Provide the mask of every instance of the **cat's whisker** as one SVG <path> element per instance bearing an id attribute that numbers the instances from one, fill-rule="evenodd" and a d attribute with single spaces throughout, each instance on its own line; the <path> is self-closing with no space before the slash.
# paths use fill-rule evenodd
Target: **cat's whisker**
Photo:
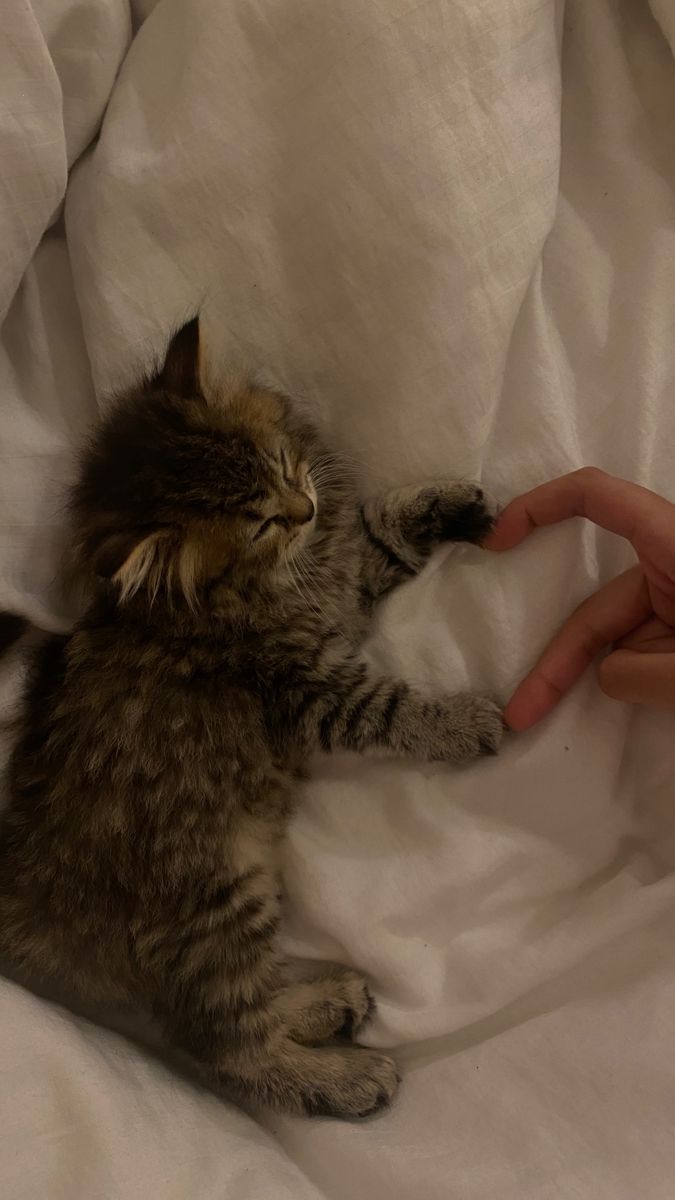
<path id="1" fill-rule="evenodd" d="M 309 608 L 316 616 L 325 615 L 318 600 L 318 598 L 312 595 L 309 583 L 301 567 L 300 560 L 303 554 L 302 549 L 296 556 L 292 557 L 288 556 L 287 561 L 290 577 L 295 587 L 305 606 Z"/>
<path id="2" fill-rule="evenodd" d="M 368 478 L 390 483 L 373 466 L 369 460 L 350 451 L 337 450 L 320 456 L 314 460 L 317 464 L 322 461 L 328 461 L 344 473 L 348 472 L 361 478 Z"/>
<path id="3" fill-rule="evenodd" d="M 344 475 L 338 474 L 330 474 L 326 473 L 324 474 L 312 475 L 313 484 L 317 487 L 328 487 L 335 486 L 344 488 L 345 482 Z"/>
<path id="4" fill-rule="evenodd" d="M 345 485 L 352 482 L 343 470 L 344 469 L 331 464 L 325 464 L 310 472 L 310 476 L 314 481 L 327 479 L 339 481 Z"/>
<path id="5" fill-rule="evenodd" d="M 330 624 L 331 622 L 331 617 L 319 599 L 311 594 L 309 582 L 303 576 L 303 583 L 304 593 L 307 598 L 307 601 L 315 615 L 321 617 Z"/>
<path id="6" fill-rule="evenodd" d="M 309 577 L 310 563 L 303 548 L 296 558 L 294 564 L 307 589 L 311 593 L 311 578 Z M 318 609 L 318 613 L 330 624 L 334 624 L 334 617 L 332 618 L 317 596 L 312 598 L 314 602 Z"/>
<path id="7" fill-rule="evenodd" d="M 346 461 L 344 462 L 334 455 L 330 454 L 326 454 L 317 457 L 310 464 L 310 471 L 314 472 L 326 467 L 330 467 L 343 473 L 351 472 L 356 468 L 357 464 L 352 464 Z"/>
<path id="8" fill-rule="evenodd" d="M 300 582 L 299 573 L 297 566 L 297 560 L 292 557 L 290 553 L 290 547 L 287 547 L 284 554 L 284 565 L 286 568 L 288 577 L 304 606 L 308 608 L 317 616 L 322 615 L 320 610 L 313 601 L 312 597 L 306 594 Z"/>

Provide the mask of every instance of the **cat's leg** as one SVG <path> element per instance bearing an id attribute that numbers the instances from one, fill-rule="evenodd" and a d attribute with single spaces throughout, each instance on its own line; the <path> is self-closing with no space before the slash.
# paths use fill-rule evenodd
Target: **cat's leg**
<path id="1" fill-rule="evenodd" d="M 181 902 L 176 919 L 150 929 L 139 927 L 135 932 L 136 951 L 143 977 L 152 981 L 151 1003 L 172 1043 L 187 1052 L 214 1086 L 246 1100 L 289 1112 L 354 1117 L 367 1116 L 389 1103 L 398 1084 L 395 1063 L 382 1053 L 352 1046 L 316 1047 L 299 1044 L 291 1034 L 309 1031 L 308 1021 L 299 1022 L 299 1010 L 283 990 L 274 943 L 279 910 L 276 879 L 262 870 L 249 870 L 239 878 L 200 885 L 197 903 Z"/>
<path id="2" fill-rule="evenodd" d="M 434 548 L 443 541 L 480 542 L 493 528 L 495 510 L 480 486 L 475 483 L 442 479 L 390 491 L 366 501 L 361 512 L 364 540 L 362 585 L 364 600 L 373 600 L 397 584 L 416 575 L 425 564 Z"/>
<path id="3" fill-rule="evenodd" d="M 275 1003 L 276 1010 L 281 1012 L 291 1038 L 296 1041 L 309 1044 L 327 1040 L 337 1035 L 353 1037 L 372 1014 L 375 1006 L 363 976 L 349 968 L 334 965 L 329 971 L 322 973 L 315 978 L 289 985 L 279 995 Z"/>
<path id="4" fill-rule="evenodd" d="M 302 689 L 294 678 L 292 690 L 279 681 L 280 701 L 276 711 L 283 713 L 286 724 L 278 729 L 276 735 L 281 742 L 283 736 L 296 738 L 309 748 L 317 745 L 328 752 L 338 749 L 361 751 L 378 746 L 407 756 L 460 764 L 484 755 L 497 753 L 503 734 L 503 721 L 500 707 L 493 698 L 472 691 L 429 698 L 405 682 L 375 672 L 357 651 L 345 652 L 339 637 L 330 635 L 305 667 Z"/>
<path id="5" fill-rule="evenodd" d="M 365 666 L 361 681 L 346 693 L 335 691 L 330 699 L 323 699 L 318 717 L 318 739 L 323 749 L 330 751 L 338 748 L 360 751 L 372 746 L 379 746 L 401 754 L 431 761 L 443 761 L 460 764 L 482 756 L 497 753 L 503 736 L 504 726 L 500 707 L 492 698 L 478 693 L 467 692 L 430 699 L 405 683 L 391 678 L 373 675 Z"/>

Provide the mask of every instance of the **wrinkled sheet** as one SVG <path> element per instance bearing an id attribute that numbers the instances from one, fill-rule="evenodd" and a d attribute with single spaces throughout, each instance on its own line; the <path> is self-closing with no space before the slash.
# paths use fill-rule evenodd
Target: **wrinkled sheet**
<path id="1" fill-rule="evenodd" d="M 330 0 L 158 0 L 8 0 L 0 51 L 0 395 L 0 601 L 51 628 L 69 620 L 55 578 L 62 545 L 63 497 L 78 439 L 117 387 L 160 355 L 170 327 L 201 305 L 210 354 L 261 366 L 311 404 L 337 446 L 354 460 L 365 491 L 443 473 L 479 476 L 500 501 L 557 473 L 591 462 L 675 496 L 675 20 L 670 0 Z M 672 719 L 605 701 L 590 675 L 539 730 L 509 739 L 501 756 L 467 770 L 344 756 L 318 760 L 291 832 L 286 856 L 287 944 L 294 953 L 355 963 L 368 972 L 380 1007 L 368 1040 L 398 1049 L 404 1081 L 393 1111 L 365 1125 L 249 1116 L 197 1089 L 132 1043 L 0 981 L 0 1193 L 5 1200 L 193 1200 L 486 1200 L 672 1200 L 675 1159 L 675 746 Z M 631 561 L 631 550 L 609 535 L 575 522 L 542 533 L 506 557 L 446 550 L 383 606 L 370 652 L 427 688 L 479 686 L 506 696 L 572 605 Z M 2 668 L 9 703 L 18 677 Z"/>

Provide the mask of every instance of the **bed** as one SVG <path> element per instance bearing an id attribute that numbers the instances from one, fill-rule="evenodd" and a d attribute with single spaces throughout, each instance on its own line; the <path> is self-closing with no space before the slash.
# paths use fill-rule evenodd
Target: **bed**
<path id="1" fill-rule="evenodd" d="M 1 442 L 0 604 L 55 630 L 73 618 L 55 581 L 63 543 L 63 499 L 78 442 L 117 388 L 157 359 L 173 326 L 200 307 L 210 354 L 260 368 L 308 402 L 367 490 L 445 473 L 478 477 L 500 502 L 549 477 L 591 462 L 675 498 L 675 14 L 670 0 L 314 0 L 7 0 L 0 54 Z M 294 955 L 353 963 L 368 972 L 379 1007 L 366 1040 L 396 1049 L 404 1081 L 392 1111 L 364 1124 L 249 1115 L 197 1088 L 142 1048 L 6 981 L 0 981 L 0 1193 L 5 1200 L 476 1200 L 672 1200 L 675 1163 L 675 744 L 671 719 L 607 701 L 590 674 L 541 728 L 508 739 L 501 755 L 466 770 L 346 756 L 318 758 L 287 842 L 285 943 Z M 506 697 L 573 604 L 631 562 L 631 549 L 613 537 L 576 521 L 541 533 L 507 556 L 446 549 L 381 608 L 369 653 L 426 687 L 479 686 Z M 19 662 L 2 666 L 3 703 L 10 709 L 21 683 Z"/>

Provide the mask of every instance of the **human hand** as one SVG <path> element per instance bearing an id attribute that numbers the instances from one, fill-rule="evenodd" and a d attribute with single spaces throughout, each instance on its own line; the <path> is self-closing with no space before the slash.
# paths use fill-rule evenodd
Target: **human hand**
<path id="1" fill-rule="evenodd" d="M 504 714 L 507 725 L 518 731 L 525 731 L 549 713 L 602 649 L 614 642 L 614 649 L 601 662 L 598 673 L 600 686 L 608 696 L 623 701 L 675 708 L 675 505 L 640 486 L 621 480 L 594 468 L 584 468 L 536 488 L 511 502 L 504 510 L 493 533 L 482 544 L 488 549 L 501 552 L 517 545 L 537 528 L 580 515 L 629 540 L 636 552 L 639 562 L 583 602 L 571 615 L 509 701 Z"/>

